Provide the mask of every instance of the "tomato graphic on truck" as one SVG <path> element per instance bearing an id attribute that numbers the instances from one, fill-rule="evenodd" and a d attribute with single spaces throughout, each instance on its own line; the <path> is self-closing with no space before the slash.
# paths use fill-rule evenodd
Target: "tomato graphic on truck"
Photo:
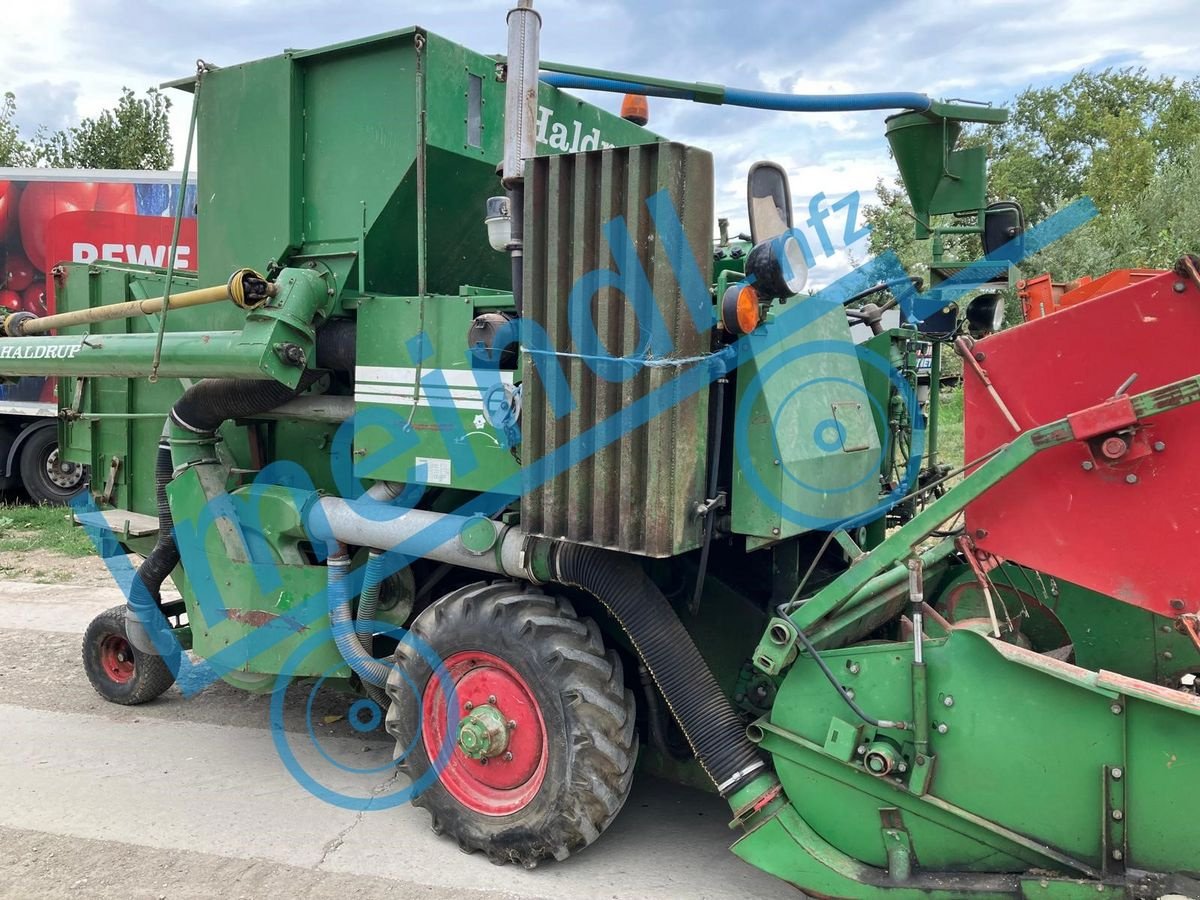
<path id="1" fill-rule="evenodd" d="M 59 262 L 116 262 L 155 267 L 167 266 L 180 187 L 179 173 L 134 171 L 25 169 L 0 168 L 0 307 L 46 315 L 56 311 L 51 270 Z M 63 503 L 83 489 L 88 478 L 85 469 L 60 458 L 57 443 L 57 407 L 54 378 L 23 378 L 13 383 L 0 385 L 0 490 L 20 485 L 35 502 Z M 196 269 L 195 181 L 184 190 L 184 213 L 176 258 L 177 269 Z"/>

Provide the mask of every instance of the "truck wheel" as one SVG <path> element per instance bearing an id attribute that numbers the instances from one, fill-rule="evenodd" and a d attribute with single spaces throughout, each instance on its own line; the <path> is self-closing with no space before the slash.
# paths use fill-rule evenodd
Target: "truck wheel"
<path id="1" fill-rule="evenodd" d="M 60 456 L 57 437 L 57 429 L 48 427 L 39 429 L 26 440 L 20 451 L 19 467 L 22 483 L 33 502 L 54 505 L 63 505 L 82 490 L 86 482 L 86 467 L 63 460 Z"/>
<path id="2" fill-rule="evenodd" d="M 125 606 L 116 606 L 102 613 L 92 620 L 85 632 L 82 648 L 83 665 L 86 673 L 95 690 L 107 701 L 124 705 L 138 705 L 158 697 L 174 683 L 176 677 L 161 657 L 139 652 L 131 645 L 125 636 Z"/>
<path id="3" fill-rule="evenodd" d="M 465 852 L 483 850 L 494 863 L 518 862 L 530 869 L 549 856 L 560 860 L 593 842 L 615 817 L 630 791 L 638 747 L 633 693 L 624 689 L 622 664 L 614 652 L 606 652 L 596 623 L 577 617 L 569 602 L 516 583 L 479 584 L 453 591 L 420 614 L 412 625 L 412 634 L 434 652 L 423 654 L 405 640 L 398 647 L 389 684 L 388 730 L 397 740 L 397 758 L 417 789 L 413 804 L 429 810 L 433 831 L 452 835 Z M 458 721 L 455 733 L 444 690 L 452 685 Z M 437 658 L 445 665 L 435 673 Z M 431 759 L 445 762 L 433 769 Z"/>

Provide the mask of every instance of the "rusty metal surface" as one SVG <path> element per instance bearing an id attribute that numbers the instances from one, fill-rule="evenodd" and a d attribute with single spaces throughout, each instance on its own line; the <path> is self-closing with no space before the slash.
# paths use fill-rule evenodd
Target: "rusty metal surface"
<path id="1" fill-rule="evenodd" d="M 708 153 L 678 144 L 662 143 L 531 159 L 526 179 L 524 312 L 533 331 L 545 331 L 544 346 L 522 334 L 525 372 L 521 451 L 525 462 L 523 526 L 532 533 L 654 557 L 675 555 L 700 545 L 702 520 L 694 510 L 703 499 L 708 423 L 708 376 L 695 380 L 710 348 L 711 324 L 698 327 L 696 310 L 703 306 L 711 318 L 707 285 L 713 217 L 712 159 Z M 558 416 L 546 389 L 554 366 L 561 373 L 571 397 L 571 411 Z M 664 220 L 665 198 L 677 216 L 686 245 L 671 259 L 672 227 Z M 647 342 L 648 322 L 655 309 L 664 327 Z M 652 298 L 634 286 L 639 266 Z M 695 296 L 695 284 L 704 284 L 702 302 Z M 619 229 L 628 228 L 628 250 Z M 704 272 L 701 283 L 688 276 Z M 617 364 L 603 358 L 626 358 Z"/>

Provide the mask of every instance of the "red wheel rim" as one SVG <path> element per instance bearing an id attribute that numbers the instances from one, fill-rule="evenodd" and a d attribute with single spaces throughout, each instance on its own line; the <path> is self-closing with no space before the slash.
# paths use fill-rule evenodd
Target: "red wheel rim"
<path id="1" fill-rule="evenodd" d="M 128 642 L 123 636 L 115 634 L 107 634 L 101 640 L 99 650 L 99 658 L 101 667 L 109 679 L 116 683 L 123 684 L 128 682 L 134 677 L 135 667 L 131 648 Z"/>
<path id="2" fill-rule="evenodd" d="M 442 687 L 444 679 L 436 675 L 430 679 L 422 697 L 422 732 L 425 749 L 430 760 L 436 760 L 449 739 L 455 748 L 439 776 L 441 783 L 455 799 L 471 810 L 489 816 L 505 816 L 521 810 L 533 800 L 545 779 L 548 757 L 546 729 L 540 708 L 526 680 L 505 661 L 492 654 L 479 651 L 461 651 L 445 659 L 446 671 L 454 688 L 458 721 L 468 716 L 471 710 L 487 704 L 499 710 L 508 724 L 506 748 L 501 754 L 485 759 L 474 759 L 466 755 L 458 744 L 456 734 L 448 734 L 449 709 Z"/>

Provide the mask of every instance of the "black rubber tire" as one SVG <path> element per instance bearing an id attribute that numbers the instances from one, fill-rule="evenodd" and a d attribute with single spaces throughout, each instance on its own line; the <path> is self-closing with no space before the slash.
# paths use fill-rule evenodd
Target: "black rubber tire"
<path id="1" fill-rule="evenodd" d="M 65 488 L 55 483 L 50 477 L 47 466 L 52 455 L 57 449 L 58 441 L 57 428 L 43 427 L 28 437 L 21 447 L 18 467 L 23 487 L 34 504 L 64 505 L 85 488 L 87 483 L 87 473 L 83 472 L 77 484 L 69 488 Z"/>
<path id="2" fill-rule="evenodd" d="M 412 801 L 430 812 L 433 831 L 453 836 L 465 852 L 482 851 L 497 865 L 515 861 L 530 869 L 546 858 L 563 859 L 593 842 L 613 820 L 630 793 L 638 747 L 634 693 L 625 689 L 622 665 L 615 652 L 605 650 L 599 629 L 592 620 L 578 618 L 568 600 L 549 596 L 521 583 L 473 584 L 446 595 L 419 615 L 410 630 L 443 660 L 463 649 L 491 653 L 513 666 L 530 687 L 540 707 L 548 740 L 546 774 L 540 790 L 520 811 L 504 816 L 485 815 L 461 804 L 437 778 Z M 399 644 L 387 690 L 391 702 L 386 727 L 397 740 L 397 756 L 412 743 L 413 749 L 399 764 L 415 783 L 430 770 L 430 761 L 422 739 L 415 739 L 421 723 L 421 700 L 406 678 L 423 694 L 433 674 L 427 659 L 405 643 Z"/>
<path id="3" fill-rule="evenodd" d="M 157 698 L 175 683 L 175 676 L 165 660 L 160 657 L 138 651 L 125 638 L 125 606 L 116 606 L 100 614 L 88 625 L 83 638 L 82 650 L 83 666 L 89 680 L 98 694 L 107 701 L 123 705 L 138 705 Z M 102 647 L 106 640 L 120 639 L 133 662 L 133 676 L 123 682 L 114 679 L 102 663 Z"/>

